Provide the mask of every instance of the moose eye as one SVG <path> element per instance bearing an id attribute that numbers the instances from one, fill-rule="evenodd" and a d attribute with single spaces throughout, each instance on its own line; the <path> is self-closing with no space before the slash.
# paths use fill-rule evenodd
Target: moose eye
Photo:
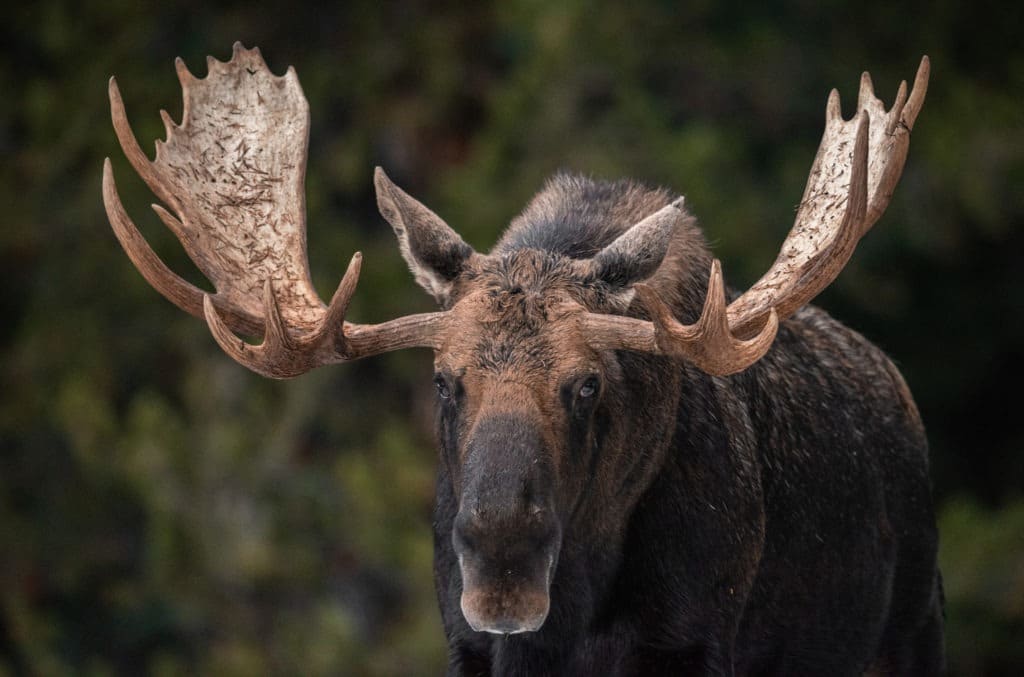
<path id="1" fill-rule="evenodd" d="M 443 399 L 449 399 L 451 396 L 451 391 L 449 386 L 443 377 L 439 376 L 435 376 L 434 383 L 439 396 Z"/>
<path id="2" fill-rule="evenodd" d="M 590 376 L 584 381 L 578 392 L 580 398 L 589 398 L 593 396 L 598 392 L 599 384 L 597 377 Z"/>

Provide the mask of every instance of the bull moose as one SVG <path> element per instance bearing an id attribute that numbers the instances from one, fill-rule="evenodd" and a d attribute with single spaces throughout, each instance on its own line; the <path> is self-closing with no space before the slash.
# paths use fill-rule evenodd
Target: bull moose
<path id="1" fill-rule="evenodd" d="M 239 363 L 267 377 L 290 378 L 316 367 L 414 346 L 433 349 L 439 455 L 434 523 L 436 587 L 454 675 L 605 675 L 702 674 L 786 675 L 937 674 L 943 664 L 942 597 L 925 433 L 907 385 L 889 359 L 866 339 L 807 303 L 838 276 L 860 239 L 885 211 L 904 164 L 912 128 L 925 98 L 930 62 L 923 58 L 910 93 L 904 81 L 888 112 L 863 74 L 854 119 L 844 120 L 835 90 L 828 99 L 825 130 L 793 227 L 770 271 L 743 294 L 730 290 L 681 196 L 632 181 L 605 182 L 566 173 L 552 177 L 486 255 L 476 252 L 438 216 L 375 170 L 377 203 L 418 283 L 435 298 L 441 310 L 368 325 L 345 320 L 362 265 L 356 253 L 329 304 L 324 305 L 311 284 L 306 251 L 304 186 L 310 112 L 294 70 L 274 76 L 257 50 L 236 45 L 230 62 L 209 61 L 208 77 L 196 78 L 177 60 L 185 107 L 180 125 L 163 112 L 167 133 L 151 162 L 134 139 L 115 80 L 109 86 L 114 128 L 129 162 L 166 207 L 153 207 L 217 291 L 209 294 L 170 272 L 144 240 L 121 205 L 108 158 L 104 166 L 103 195 L 108 217 L 122 246 L 146 280 L 173 303 L 206 321 L 220 347 Z M 240 340 L 239 334 L 263 338 L 259 345 Z"/>

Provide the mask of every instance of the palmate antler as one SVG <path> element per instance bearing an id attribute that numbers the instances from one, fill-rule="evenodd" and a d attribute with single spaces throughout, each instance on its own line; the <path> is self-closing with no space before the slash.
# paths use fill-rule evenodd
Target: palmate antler
<path id="1" fill-rule="evenodd" d="M 681 325 L 652 289 L 639 283 L 635 290 L 652 318 L 652 322 L 604 315 L 589 315 L 585 320 L 591 345 L 662 353 L 688 359 L 710 374 L 725 375 L 741 371 L 760 359 L 772 345 L 779 323 L 805 305 L 833 281 L 847 263 L 859 241 L 886 209 L 905 163 L 911 131 L 924 100 L 930 71 L 929 59 L 923 57 L 909 98 L 905 81 L 901 83 L 893 107 L 887 112 L 883 103 L 875 97 L 869 74 L 862 75 L 855 118 L 848 121 L 842 119 L 838 91 L 831 91 L 826 110 L 826 127 L 794 224 L 774 264 L 764 276 L 731 304 L 726 304 L 720 261 L 713 262 L 703 314 L 695 325 Z"/>
<path id="2" fill-rule="evenodd" d="M 178 126 L 161 110 L 168 138 L 156 144 L 156 158 L 151 162 L 143 153 L 129 127 L 119 90 L 113 77 L 108 88 L 116 134 L 129 161 L 156 196 L 170 208 L 152 207 L 179 239 L 192 260 L 217 289 L 212 296 L 174 274 L 155 255 L 125 211 L 118 196 L 109 158 L 104 165 L 103 194 L 108 217 L 125 251 L 149 283 L 179 307 L 206 320 L 219 345 L 238 362 L 263 375 L 278 378 L 295 376 L 316 367 L 407 347 L 435 347 L 443 312 L 408 316 L 377 325 L 356 325 L 343 320 L 359 276 L 362 255 L 356 253 L 329 306 L 325 306 L 311 284 L 306 251 L 304 184 L 309 122 L 308 105 L 292 68 L 281 78 L 270 73 L 258 49 L 246 50 L 237 42 L 229 63 L 208 59 L 209 76 L 196 79 L 178 59 L 176 65 L 184 96 L 183 120 Z M 258 347 L 240 340 L 233 332 L 265 337 Z"/>

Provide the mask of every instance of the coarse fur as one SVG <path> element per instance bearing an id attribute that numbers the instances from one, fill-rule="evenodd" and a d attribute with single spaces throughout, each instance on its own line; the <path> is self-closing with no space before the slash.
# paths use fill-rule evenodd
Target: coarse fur
<path id="1" fill-rule="evenodd" d="M 565 308 L 577 303 L 589 311 L 643 316 L 639 303 L 630 303 L 629 285 L 643 278 L 685 323 L 699 317 L 712 258 L 692 217 L 680 221 L 656 270 L 631 263 L 597 266 L 594 259 L 631 226 L 672 201 L 675 195 L 627 181 L 608 183 L 562 173 L 553 178 L 511 225 L 490 255 L 459 256 L 441 263 L 451 284 L 440 301 L 461 318 L 460 330 L 437 352 L 439 465 L 435 519 L 435 574 L 453 675 L 652 675 L 656 674 L 781 675 L 936 675 L 943 666 L 941 590 L 924 429 L 905 383 L 884 353 L 819 309 L 806 307 L 782 323 L 774 346 L 763 359 L 736 377 L 710 377 L 684 361 L 626 351 L 589 352 Z M 499 602 L 540 627 L 518 634 L 475 632 L 466 617 L 500 618 Z M 544 585 L 549 583 L 550 611 L 541 606 Z"/>

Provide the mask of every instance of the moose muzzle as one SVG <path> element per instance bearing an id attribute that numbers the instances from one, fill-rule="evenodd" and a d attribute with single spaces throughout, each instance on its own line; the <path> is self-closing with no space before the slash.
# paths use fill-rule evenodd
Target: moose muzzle
<path id="1" fill-rule="evenodd" d="M 463 467 L 463 490 L 453 530 L 453 544 L 459 561 L 462 580 L 461 608 L 468 624 L 474 631 L 507 634 L 537 631 L 546 620 L 550 606 L 549 589 L 556 568 L 561 540 L 561 527 L 556 515 L 550 457 L 536 428 L 523 420 L 508 416 L 496 416 L 480 423 L 470 440 Z"/>

